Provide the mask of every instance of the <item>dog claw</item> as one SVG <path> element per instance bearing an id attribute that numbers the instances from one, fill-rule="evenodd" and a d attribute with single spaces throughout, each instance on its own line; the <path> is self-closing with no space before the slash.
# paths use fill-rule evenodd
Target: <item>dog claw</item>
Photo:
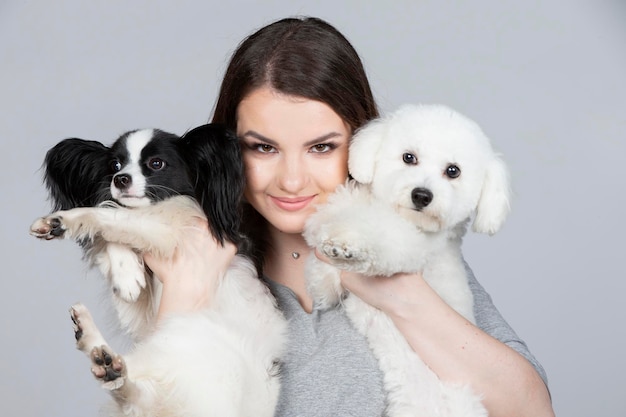
<path id="1" fill-rule="evenodd" d="M 72 327 L 74 331 L 75 340 L 78 342 L 82 337 L 83 333 L 82 327 L 80 325 L 80 321 L 79 321 L 76 309 L 73 307 L 71 308 L 70 309 L 70 316 L 73 323 Z"/>

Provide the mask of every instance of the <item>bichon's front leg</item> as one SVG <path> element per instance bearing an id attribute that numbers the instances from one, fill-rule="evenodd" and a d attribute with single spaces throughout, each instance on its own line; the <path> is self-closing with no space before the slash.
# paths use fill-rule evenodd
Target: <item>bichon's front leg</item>
<path id="1" fill-rule="evenodd" d="M 378 275 L 388 276 L 398 272 L 417 272 L 422 270 L 429 255 L 443 246 L 445 239 L 442 234 L 427 234 L 420 231 L 388 207 L 373 203 L 369 205 L 362 205 L 340 210 L 330 204 L 310 217 L 304 235 L 310 245 L 315 247 L 328 258 L 331 263 L 340 268 L 373 276 Z"/>
<path id="2" fill-rule="evenodd" d="M 90 359 L 92 364 L 91 369 L 93 375 L 101 382 L 103 387 L 109 390 L 113 390 L 118 389 L 124 385 L 126 374 L 126 367 L 122 357 L 114 353 L 105 340 L 95 324 L 91 315 L 87 308 L 83 305 L 79 303 L 72 306 L 70 310 L 71 317 L 75 334 L 77 348 L 87 355 Z"/>
<path id="3" fill-rule="evenodd" d="M 328 203 L 320 207 L 317 212 L 311 215 L 307 221 L 304 236 L 310 246 L 315 247 L 328 258 L 331 263 L 339 268 L 371 275 L 391 275 L 398 272 L 415 272 L 422 269 L 427 252 L 431 246 L 429 237 L 419 231 L 386 203 L 366 198 L 356 189 L 340 189 L 338 194 L 329 199 Z"/>

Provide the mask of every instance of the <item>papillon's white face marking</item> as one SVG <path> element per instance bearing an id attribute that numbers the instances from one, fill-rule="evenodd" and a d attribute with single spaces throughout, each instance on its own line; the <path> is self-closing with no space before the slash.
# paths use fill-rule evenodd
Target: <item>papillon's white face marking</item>
<path id="1" fill-rule="evenodd" d="M 146 194 L 146 178 L 143 172 L 142 151 L 154 136 L 154 129 L 144 129 L 130 134 L 126 139 L 126 144 L 125 148 L 127 153 L 125 161 L 118 161 L 120 169 L 114 176 L 111 183 L 111 193 L 113 198 L 122 204 L 132 207 L 145 206 L 149 205 L 151 201 Z"/>

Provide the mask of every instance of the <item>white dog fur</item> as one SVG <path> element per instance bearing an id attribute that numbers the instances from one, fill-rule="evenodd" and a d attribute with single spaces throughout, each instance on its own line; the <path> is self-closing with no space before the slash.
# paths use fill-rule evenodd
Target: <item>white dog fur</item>
<path id="1" fill-rule="evenodd" d="M 155 416 L 215 417 L 272 416 L 278 396 L 279 384 L 277 361 L 283 351 L 286 324 L 266 286 L 259 280 L 253 263 L 238 254 L 219 284 L 210 308 L 187 314 L 172 314 L 159 320 L 157 325 L 154 311 L 160 298 L 160 282 L 155 279 L 147 282 L 134 302 L 126 302 L 118 297 L 116 307 L 127 309 L 120 315 L 132 318 L 136 342 L 131 352 L 122 356 L 114 353 L 96 326 L 86 307 L 79 303 L 70 308 L 77 339 L 77 347 L 91 359 L 93 373 L 116 400 L 109 415 L 142 417 Z M 205 218 L 203 211 L 194 200 L 179 195 L 145 207 L 83 207 L 54 213 L 35 222 L 31 228 L 33 234 L 41 238 L 81 239 L 98 236 L 115 250 L 129 251 L 130 269 L 143 266 L 137 264 L 135 252 L 171 257 L 185 235 L 198 225 L 198 218 Z"/>
<path id="2" fill-rule="evenodd" d="M 306 221 L 305 236 L 308 244 L 319 249 L 337 268 L 310 256 L 307 261 L 308 288 L 316 303 L 326 306 L 342 303 L 354 325 L 366 336 L 383 372 L 388 399 L 387 416 L 460 417 L 487 416 L 478 393 L 472 392 L 471 387 L 449 384 L 439 380 L 410 347 L 388 317 L 341 288 L 338 267 L 374 276 L 388 276 L 395 273 L 423 271 L 424 279 L 448 304 L 473 323 L 473 300 L 461 254 L 461 243 L 469 221 L 473 220 L 473 231 L 492 234 L 499 229 L 509 212 L 511 194 L 507 167 L 492 148 L 488 139 L 477 124 L 448 107 L 439 105 L 405 105 L 387 117 L 372 121 L 356 133 L 350 145 L 349 170 L 353 179 L 342 186 Z"/>

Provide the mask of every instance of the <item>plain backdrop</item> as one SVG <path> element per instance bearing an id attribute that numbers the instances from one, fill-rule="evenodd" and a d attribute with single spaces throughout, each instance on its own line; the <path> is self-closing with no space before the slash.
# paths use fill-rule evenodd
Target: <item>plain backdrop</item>
<path id="1" fill-rule="evenodd" d="M 63 138 L 75 136 L 110 144 L 122 131 L 153 126 L 179 134 L 208 120 L 228 57 L 242 38 L 266 23 L 291 15 L 315 15 L 330 21 L 350 39 L 363 59 L 382 110 L 387 112 L 405 102 L 446 103 L 479 122 L 511 166 L 515 192 L 513 211 L 504 228 L 493 237 L 467 235 L 464 254 L 480 281 L 489 291 L 499 309 L 545 367 L 557 416 L 626 416 L 624 294 L 626 290 L 624 202 L 626 107 L 626 5 L 621 0 L 504 0 L 306 1 L 302 0 L 246 1 L 95 1 L 0 1 L 0 115 L 2 207 L 2 278 L 0 282 L 0 388 L 2 416 L 93 416 L 107 397 L 90 374 L 88 360 L 76 351 L 67 308 L 79 299 L 91 307 L 104 332 L 110 336 L 115 330 L 99 275 L 84 265 L 79 247 L 70 241 L 42 242 L 27 235 L 32 220 L 50 211 L 39 168 L 48 149 Z M 124 351 L 126 340 L 113 337 L 114 346 Z"/>

